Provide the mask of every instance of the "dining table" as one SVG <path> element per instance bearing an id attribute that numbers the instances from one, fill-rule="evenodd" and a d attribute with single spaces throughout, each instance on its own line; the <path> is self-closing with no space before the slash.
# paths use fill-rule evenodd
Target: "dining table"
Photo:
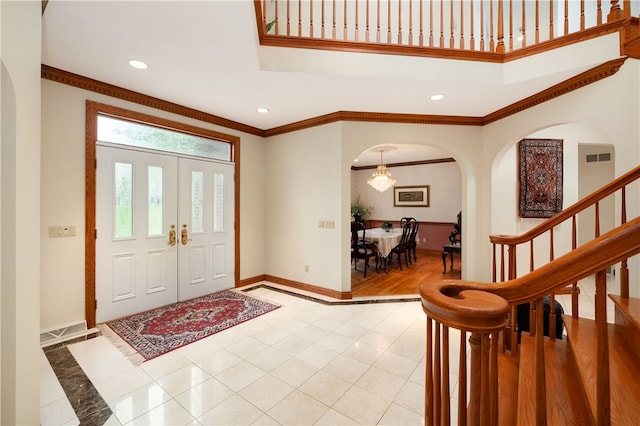
<path id="1" fill-rule="evenodd" d="M 399 243 L 402 237 L 402 228 L 393 228 L 388 231 L 386 231 L 381 228 L 371 228 L 365 230 L 365 239 L 373 243 L 376 243 L 378 251 L 382 257 L 386 258 L 394 247 Z"/>

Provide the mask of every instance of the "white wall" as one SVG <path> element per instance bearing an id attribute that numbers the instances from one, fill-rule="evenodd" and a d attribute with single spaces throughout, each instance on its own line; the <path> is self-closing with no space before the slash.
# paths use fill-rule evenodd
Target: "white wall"
<path id="1" fill-rule="evenodd" d="M 372 176 L 372 170 L 351 170 L 351 199 L 353 200 L 359 195 L 362 203 L 374 208 L 368 218 L 378 220 L 399 220 L 403 217 L 414 217 L 421 222 L 456 222 L 458 212 L 461 210 L 461 174 L 460 169 L 456 162 L 396 167 L 389 168 L 393 178 L 397 180 L 396 186 L 420 186 L 429 185 L 429 207 L 395 207 L 393 187 L 382 193 L 369 186 L 366 181 Z"/>
<path id="2" fill-rule="evenodd" d="M 84 294 L 85 177 L 85 103 L 87 99 L 112 105 L 241 137 L 240 148 L 240 206 L 241 252 L 240 279 L 248 278 L 265 273 L 264 249 L 265 242 L 264 205 L 265 143 L 262 138 L 116 99 L 46 80 L 42 80 L 42 179 L 41 202 L 42 207 L 40 229 L 42 253 L 41 269 L 42 277 L 41 300 L 41 330 L 49 330 L 84 321 Z M 48 226 L 76 224 L 76 237 L 48 238 Z"/>
<path id="3" fill-rule="evenodd" d="M 0 168 L 2 185 L 0 191 L 0 230 L 1 234 L 0 303 L 0 423 L 8 425 L 34 425 L 40 423 L 39 412 L 40 347 L 38 339 L 40 311 L 39 291 L 40 287 L 40 240 L 39 236 L 40 200 L 40 86 L 41 2 L 0 2 L 1 122 Z"/>

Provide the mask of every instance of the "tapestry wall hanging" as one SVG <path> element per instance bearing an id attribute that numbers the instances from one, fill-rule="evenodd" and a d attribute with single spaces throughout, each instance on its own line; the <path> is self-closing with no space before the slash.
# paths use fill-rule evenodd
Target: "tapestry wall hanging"
<path id="1" fill-rule="evenodd" d="M 562 210 L 563 182 L 563 141 L 559 139 L 524 139 L 519 142 L 518 149 L 519 179 L 519 212 L 521 218 L 549 218 Z"/>

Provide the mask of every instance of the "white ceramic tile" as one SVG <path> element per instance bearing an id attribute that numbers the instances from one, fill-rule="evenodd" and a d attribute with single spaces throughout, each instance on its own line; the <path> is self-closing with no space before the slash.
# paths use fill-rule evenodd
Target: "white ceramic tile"
<path id="1" fill-rule="evenodd" d="M 234 395 L 198 418 L 198 421 L 204 425 L 250 425 L 263 415 L 261 411 L 243 398 L 237 395 Z"/>
<path id="2" fill-rule="evenodd" d="M 367 344 L 359 341 L 353 344 L 343 352 L 343 356 L 344 355 L 362 362 L 368 365 L 372 365 L 384 352 L 384 350 Z"/>
<path id="3" fill-rule="evenodd" d="M 375 367 L 370 367 L 354 384 L 370 392 L 387 400 L 392 401 L 405 384 L 406 380 L 392 374 L 388 372 Z"/>
<path id="4" fill-rule="evenodd" d="M 132 425 L 146 426 L 151 425 L 158 426 L 165 425 L 169 426 L 178 425 L 185 425 L 195 421 L 194 417 L 190 414 L 181 406 L 175 400 L 171 399 L 165 403 L 151 410 L 130 422 L 126 425 Z"/>
<path id="5" fill-rule="evenodd" d="M 44 406 L 66 397 L 66 395 L 53 370 L 50 366 L 47 360 L 46 368 L 41 368 L 40 381 L 40 406 Z"/>
<path id="6" fill-rule="evenodd" d="M 242 359 L 238 356 L 224 349 L 223 349 L 215 353 L 199 360 L 195 364 L 211 375 L 217 374 L 239 363 Z"/>
<path id="7" fill-rule="evenodd" d="M 333 360 L 323 368 L 323 370 L 333 375 L 351 383 L 354 383 L 369 367 L 369 365 L 343 355 L 340 355 Z"/>
<path id="8" fill-rule="evenodd" d="M 299 387 L 298 390 L 331 407 L 337 400 L 352 384 L 348 382 L 321 370 L 319 371 Z"/>
<path id="9" fill-rule="evenodd" d="M 210 338 L 211 336 L 192 343 L 176 350 L 180 355 L 192 362 L 196 362 L 219 351 L 221 348 L 217 343 L 216 345 L 215 340 Z"/>
<path id="10" fill-rule="evenodd" d="M 321 426 L 337 426 L 358 425 L 358 423 L 346 416 L 330 408 L 314 425 Z"/>
<path id="11" fill-rule="evenodd" d="M 175 351 L 173 351 L 145 362 L 140 367 L 152 377 L 156 380 L 192 363 L 191 361 L 180 353 Z"/>
<path id="12" fill-rule="evenodd" d="M 311 425 L 317 422 L 330 408 L 300 391 L 294 391 L 267 412 L 269 416 L 284 425 Z"/>
<path id="13" fill-rule="evenodd" d="M 304 338 L 312 342 L 316 342 L 318 341 L 330 333 L 330 331 L 320 328 L 310 324 L 309 324 L 295 331 L 293 334 Z"/>
<path id="14" fill-rule="evenodd" d="M 234 395 L 235 392 L 214 378 L 211 378 L 194 386 L 174 398 L 190 413 L 195 417 L 198 417 Z"/>
<path id="15" fill-rule="evenodd" d="M 397 338 L 393 336 L 384 334 L 376 331 L 370 331 L 358 340 L 361 342 L 380 349 L 386 350 L 394 343 Z"/>
<path id="16" fill-rule="evenodd" d="M 291 334 L 275 343 L 273 347 L 280 350 L 293 356 L 313 344 L 313 342 L 307 339 L 294 334 Z"/>
<path id="17" fill-rule="evenodd" d="M 240 391 L 239 394 L 258 408 L 265 412 L 269 410 L 292 392 L 294 388 L 277 378 L 271 375 L 265 375 Z"/>
<path id="18" fill-rule="evenodd" d="M 267 328 L 263 330 L 256 333 L 252 335 L 253 338 L 266 345 L 271 345 L 284 338 L 291 334 L 291 333 L 275 328 Z"/>
<path id="19" fill-rule="evenodd" d="M 229 352 L 233 353 L 243 359 L 251 356 L 257 353 L 268 346 L 264 343 L 259 341 L 252 337 L 246 337 L 233 344 L 226 347 Z"/>
<path id="20" fill-rule="evenodd" d="M 319 344 L 315 344 L 305 349 L 296 355 L 296 357 L 318 368 L 322 368 L 323 367 L 337 356 L 340 354 L 333 350 Z"/>
<path id="21" fill-rule="evenodd" d="M 337 401 L 332 408 L 337 411 L 363 425 L 372 425 L 377 424 L 384 414 L 391 402 L 373 394 L 357 386 L 352 386 Z"/>
<path id="22" fill-rule="evenodd" d="M 252 425 L 257 426 L 280 426 L 280 423 L 275 420 L 266 414 L 264 414 L 258 418 Z"/>
<path id="23" fill-rule="evenodd" d="M 269 372 L 276 368 L 286 361 L 291 358 L 291 355 L 285 353 L 277 349 L 270 347 L 268 347 L 248 358 L 245 360 L 252 364 L 265 371 L 265 372 Z"/>
<path id="24" fill-rule="evenodd" d="M 140 368 L 134 368 L 132 369 L 103 381 L 94 382 L 94 385 L 102 397 L 106 401 L 110 401 L 145 385 L 152 383 L 153 379 L 143 370 Z"/>
<path id="25" fill-rule="evenodd" d="M 424 358 L 426 351 L 426 343 L 424 342 L 413 341 L 405 338 L 398 338 L 388 349 L 388 351 L 411 359 L 416 361 L 420 361 Z"/>
<path id="26" fill-rule="evenodd" d="M 40 412 L 41 425 L 52 425 L 50 426 L 61 425 L 67 423 L 79 424 L 79 421 L 72 406 L 65 397 L 41 407 Z"/>
<path id="27" fill-rule="evenodd" d="M 108 405 L 121 423 L 125 424 L 147 412 L 171 399 L 170 395 L 165 391 L 157 383 L 152 383 L 108 402 Z"/>
<path id="28" fill-rule="evenodd" d="M 406 379 L 410 377 L 418 364 L 418 361 L 417 361 L 386 351 L 373 365 L 402 378 Z"/>
<path id="29" fill-rule="evenodd" d="M 106 421 L 103 426 L 122 426 L 122 425 L 118 420 L 116 416 L 112 414 Z"/>
<path id="30" fill-rule="evenodd" d="M 317 368 L 297 358 L 291 358 L 278 367 L 271 371 L 271 374 L 288 384 L 296 388 L 319 370 Z"/>
<path id="31" fill-rule="evenodd" d="M 412 425 L 421 426 L 425 423 L 422 416 L 397 404 L 391 404 L 378 424 L 381 425 Z"/>
<path id="32" fill-rule="evenodd" d="M 330 333 L 330 334 L 319 340 L 317 344 L 324 346 L 337 352 L 342 353 L 355 343 L 354 339 L 347 337 L 334 333 Z"/>
<path id="33" fill-rule="evenodd" d="M 395 398 L 394 403 L 412 411 L 422 416 L 424 414 L 425 396 L 425 387 L 410 381 L 407 381 Z"/>
<path id="34" fill-rule="evenodd" d="M 173 396 L 175 396 L 210 378 L 211 376 L 194 364 L 190 364 L 163 377 L 157 380 L 157 383 L 161 385 L 163 389 Z"/>
<path id="35" fill-rule="evenodd" d="M 236 392 L 237 392 L 254 382 L 266 374 L 264 371 L 253 365 L 245 361 L 242 361 L 214 376 L 216 379 Z"/>

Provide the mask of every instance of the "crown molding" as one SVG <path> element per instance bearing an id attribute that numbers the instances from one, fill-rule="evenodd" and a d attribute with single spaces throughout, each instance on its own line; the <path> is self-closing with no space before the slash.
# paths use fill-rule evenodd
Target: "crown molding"
<path id="1" fill-rule="evenodd" d="M 56 82 L 165 111 L 239 131 L 262 137 L 269 137 L 333 123 L 346 121 L 359 122 L 468 126 L 483 126 L 505 118 L 611 76 L 617 72 L 627 59 L 626 56 L 609 61 L 522 100 L 482 117 L 447 116 L 439 115 L 404 114 L 373 112 L 340 111 L 303 120 L 274 128 L 264 130 L 153 97 L 42 64 L 40 77 Z"/>
<path id="2" fill-rule="evenodd" d="M 425 160 L 407 162 L 389 163 L 384 164 L 387 168 L 391 168 L 407 166 L 412 166 L 434 164 L 447 163 L 452 162 L 456 162 L 455 158 L 450 157 L 444 158 Z M 379 166 L 375 165 L 367 166 L 355 166 L 351 165 L 351 170 L 357 171 L 360 170 L 375 169 Z"/>

